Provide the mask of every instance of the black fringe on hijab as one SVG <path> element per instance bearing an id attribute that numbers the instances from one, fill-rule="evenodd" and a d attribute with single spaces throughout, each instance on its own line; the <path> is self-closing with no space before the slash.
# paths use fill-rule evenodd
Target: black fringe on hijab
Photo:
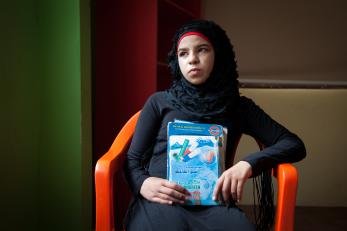
<path id="1" fill-rule="evenodd" d="M 254 202 L 253 209 L 256 226 L 257 231 L 267 231 L 272 230 L 273 225 L 275 216 L 274 197 L 274 193 L 272 181 L 272 177 L 271 170 L 266 170 L 262 174 L 258 176 L 253 178 L 253 194 Z"/>

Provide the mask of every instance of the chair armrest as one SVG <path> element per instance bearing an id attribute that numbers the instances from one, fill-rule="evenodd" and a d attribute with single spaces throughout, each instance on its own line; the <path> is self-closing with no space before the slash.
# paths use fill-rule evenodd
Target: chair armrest
<path id="1" fill-rule="evenodd" d="M 115 172 L 120 171 L 122 168 L 123 161 L 127 150 L 134 132 L 137 120 L 140 112 L 138 112 L 126 123 L 117 136 L 108 152 L 105 153 L 97 162 L 95 169 L 95 182 L 96 204 L 96 231 L 110 231 L 114 230 L 114 220 L 113 197 L 113 179 Z"/>
<path id="2" fill-rule="evenodd" d="M 291 164 L 285 163 L 287 164 L 281 164 L 276 167 L 273 171 L 274 176 L 277 178 L 278 183 L 277 204 L 276 213 L 275 231 L 294 231 L 294 225 L 295 209 L 297 188 L 298 176 L 296 168 Z"/>
<path id="3" fill-rule="evenodd" d="M 96 205 L 96 231 L 109 231 L 114 230 L 114 225 L 113 196 L 113 177 L 114 173 L 119 167 L 121 162 L 119 157 L 122 153 L 112 153 L 109 151 L 100 159 L 97 162 L 95 170 L 95 183 Z M 117 156 L 114 158 L 110 158 L 110 156 Z"/>

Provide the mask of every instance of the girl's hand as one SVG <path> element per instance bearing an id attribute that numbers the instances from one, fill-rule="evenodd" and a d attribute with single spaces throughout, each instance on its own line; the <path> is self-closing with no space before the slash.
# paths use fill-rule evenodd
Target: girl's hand
<path id="1" fill-rule="evenodd" d="M 215 200 L 222 199 L 217 197 L 221 192 L 223 196 L 224 201 L 229 201 L 230 197 L 231 196 L 234 201 L 239 202 L 242 198 L 242 193 L 244 184 L 248 178 L 252 175 L 252 170 L 251 166 L 248 162 L 244 161 L 241 161 L 236 164 L 230 168 L 223 172 L 223 173 L 219 178 L 216 185 L 215 190 L 214 188 L 213 199 Z"/>
<path id="2" fill-rule="evenodd" d="M 159 203 L 164 204 L 168 204 L 170 205 L 174 203 L 178 203 L 183 204 L 186 199 L 190 196 L 190 194 L 186 189 L 179 185 L 168 181 L 168 180 L 160 178 L 154 177 L 148 177 L 143 183 L 140 190 L 140 194 L 145 198 L 150 201 Z"/>

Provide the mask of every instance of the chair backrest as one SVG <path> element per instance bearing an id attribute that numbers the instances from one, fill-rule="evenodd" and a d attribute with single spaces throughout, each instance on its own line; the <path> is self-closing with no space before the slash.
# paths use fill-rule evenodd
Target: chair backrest
<path id="1" fill-rule="evenodd" d="M 116 137 L 110 148 L 97 162 L 95 169 L 95 184 L 96 206 L 96 231 L 106 231 L 122 230 L 122 221 L 131 197 L 130 191 L 127 184 L 126 184 L 122 175 L 122 166 L 126 153 L 134 132 L 140 111 L 139 111 L 129 119 L 129 120 L 123 127 Z"/>
<path id="2" fill-rule="evenodd" d="M 122 230 L 123 217 L 124 217 L 131 195 L 127 185 L 124 180 L 122 173 L 122 165 L 129 145 L 133 135 L 140 112 L 140 111 L 133 115 L 124 126 L 116 137 L 110 149 L 98 161 L 96 165 L 95 172 L 96 211 L 96 231 L 107 231 Z M 276 213 L 274 231 L 290 231 L 294 230 L 294 214 L 296 201 L 297 183 L 297 172 L 294 166 L 290 164 L 281 164 L 273 170 L 273 175 L 278 179 L 277 202 Z M 259 148 L 263 149 L 264 147 L 261 143 L 257 141 Z M 236 152 L 236 148 L 232 151 Z"/>

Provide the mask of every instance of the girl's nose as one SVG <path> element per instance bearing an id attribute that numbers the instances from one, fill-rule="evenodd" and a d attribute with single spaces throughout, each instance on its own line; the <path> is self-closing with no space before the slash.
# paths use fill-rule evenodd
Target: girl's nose
<path id="1" fill-rule="evenodd" d="M 190 54 L 189 60 L 189 64 L 195 64 L 199 62 L 199 59 L 197 54 L 193 52 Z"/>

